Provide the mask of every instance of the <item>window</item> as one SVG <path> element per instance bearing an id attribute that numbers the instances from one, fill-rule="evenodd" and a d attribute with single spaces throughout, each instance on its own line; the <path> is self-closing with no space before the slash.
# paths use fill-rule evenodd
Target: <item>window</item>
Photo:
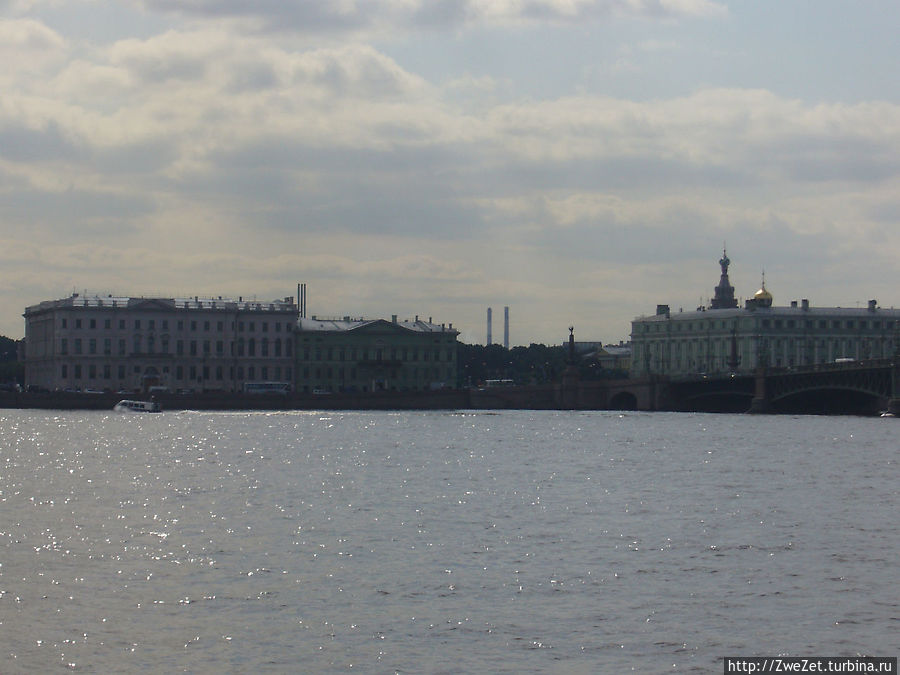
<path id="1" fill-rule="evenodd" d="M 268 332 L 268 323 L 266 322 L 262 322 L 261 327 L 262 332 L 264 333 Z"/>
<path id="2" fill-rule="evenodd" d="M 140 319 L 135 319 L 134 322 L 134 328 L 135 330 L 139 330 L 141 327 L 141 323 Z"/>
<path id="3" fill-rule="evenodd" d="M 104 329 L 108 329 L 107 330 L 111 329 L 111 319 L 105 319 L 104 322 Z"/>
<path id="4" fill-rule="evenodd" d="M 248 341 L 248 356 L 255 356 L 255 338 L 250 338 Z"/>
<path id="5" fill-rule="evenodd" d="M 96 319 L 93 319 L 93 318 L 89 320 L 89 328 L 92 329 L 96 329 Z"/>
<path id="6" fill-rule="evenodd" d="M 66 318 L 62 318 L 61 321 L 61 327 L 65 329 L 66 327 L 67 329 L 67 320 Z"/>
<path id="7" fill-rule="evenodd" d="M 209 340 L 204 340 L 203 343 L 203 351 L 204 355 L 209 355 L 211 351 L 211 344 Z"/>
<path id="8" fill-rule="evenodd" d="M 77 363 L 74 367 L 74 378 L 77 379 L 81 379 L 82 372 L 81 371 L 81 365 Z"/>
<path id="9" fill-rule="evenodd" d="M 82 320 L 80 319 L 76 319 L 75 322 L 75 327 L 76 329 L 80 329 L 82 326 Z"/>
<path id="10" fill-rule="evenodd" d="M 68 354 L 68 345 L 66 337 L 61 339 L 60 348 L 60 352 L 63 356 L 64 355 Z"/>
<path id="11" fill-rule="evenodd" d="M 191 340 L 189 346 L 189 352 L 191 356 L 196 356 L 197 354 L 197 344 L 196 340 Z"/>
<path id="12" fill-rule="evenodd" d="M 117 375 L 119 380 L 124 380 L 125 376 L 125 366 L 123 365 L 119 365 L 117 369 Z"/>
<path id="13" fill-rule="evenodd" d="M 216 342 L 216 352 L 218 356 L 222 356 L 224 353 L 224 343 L 221 339 Z"/>
<path id="14" fill-rule="evenodd" d="M 104 338 L 104 344 L 103 353 L 107 356 L 111 355 L 112 351 L 111 342 L 111 338 Z"/>
<path id="15" fill-rule="evenodd" d="M 168 320 L 162 320 L 162 330 L 169 330 L 169 324 Z"/>
<path id="16" fill-rule="evenodd" d="M 126 324 L 125 319 L 120 319 L 118 325 L 120 330 L 124 330 Z"/>
<path id="17" fill-rule="evenodd" d="M 120 338 L 118 342 L 118 351 L 120 356 L 124 356 L 126 353 L 126 341 L 124 338 Z"/>
<path id="18" fill-rule="evenodd" d="M 196 331 L 197 329 L 197 322 L 194 320 L 192 320 L 190 324 L 190 330 L 192 331 Z"/>
<path id="19" fill-rule="evenodd" d="M 184 354 L 184 341 L 182 340 L 177 340 L 176 343 L 176 354 L 180 356 Z"/>
<path id="20" fill-rule="evenodd" d="M 103 369 L 103 378 L 107 380 L 111 379 L 111 368 L 110 364 L 104 364 Z"/>
<path id="21" fill-rule="evenodd" d="M 155 320 L 148 320 L 148 330 L 155 330 Z"/>
<path id="22" fill-rule="evenodd" d="M 209 331 L 210 329 L 210 321 L 206 320 L 205 322 L 204 320 L 204 329 L 205 331 Z"/>
<path id="23" fill-rule="evenodd" d="M 82 352 L 82 342 L 81 338 L 75 338 L 74 341 L 74 353 L 80 355 Z"/>
<path id="24" fill-rule="evenodd" d="M 62 364 L 61 367 L 61 375 L 62 379 L 67 379 L 68 377 L 68 369 L 67 364 Z"/>
<path id="25" fill-rule="evenodd" d="M 263 338 L 261 342 L 261 356 L 265 357 L 269 356 L 269 344 L 267 338 Z M 264 379 L 266 379 L 264 375 Z"/>

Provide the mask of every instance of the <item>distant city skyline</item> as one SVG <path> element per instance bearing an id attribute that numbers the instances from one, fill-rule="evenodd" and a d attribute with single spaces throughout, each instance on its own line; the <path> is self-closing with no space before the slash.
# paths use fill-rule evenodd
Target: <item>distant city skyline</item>
<path id="1" fill-rule="evenodd" d="M 726 241 L 735 298 L 752 297 L 763 272 L 777 305 L 804 298 L 819 306 L 900 306 L 900 47 L 895 34 L 900 8 L 894 1 L 543 0 L 524 2 L 389 0 L 382 2 L 227 3 L 220 0 L 70 0 L 0 0 L 0 87 L 0 335 L 22 337 L 24 307 L 79 292 L 136 296 L 255 296 L 263 301 L 296 294 L 297 282 L 309 285 L 309 314 L 379 317 L 423 315 L 456 326 L 464 343 L 484 344 L 486 307 L 510 307 L 510 344 L 562 344 L 572 324 L 579 340 L 612 343 L 628 338 L 631 320 L 665 302 L 675 311 L 708 303 L 718 281 L 722 241 Z"/>

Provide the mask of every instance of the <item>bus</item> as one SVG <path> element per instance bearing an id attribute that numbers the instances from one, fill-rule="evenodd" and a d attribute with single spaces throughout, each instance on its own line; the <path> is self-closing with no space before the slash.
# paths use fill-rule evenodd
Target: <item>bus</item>
<path id="1" fill-rule="evenodd" d="M 243 390 L 245 394 L 267 394 L 286 395 L 290 393 L 290 383 L 286 382 L 268 381 L 260 382 L 245 382 Z"/>

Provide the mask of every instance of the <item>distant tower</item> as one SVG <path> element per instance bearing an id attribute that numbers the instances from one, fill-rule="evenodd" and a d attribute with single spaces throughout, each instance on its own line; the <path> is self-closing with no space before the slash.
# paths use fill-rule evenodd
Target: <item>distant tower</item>
<path id="1" fill-rule="evenodd" d="M 486 343 L 489 347 L 492 343 L 492 308 L 488 307 L 487 310 L 487 330 Z"/>
<path id="2" fill-rule="evenodd" d="M 715 294 L 710 306 L 711 309 L 737 308 L 738 304 L 734 294 L 734 287 L 730 285 L 728 274 L 728 269 L 730 262 L 725 248 L 723 245 L 723 257 L 719 262 L 721 269 L 721 275 L 719 284 L 715 289 Z"/>
<path id="3" fill-rule="evenodd" d="M 504 348 L 509 350 L 509 307 L 505 305 L 504 310 Z"/>

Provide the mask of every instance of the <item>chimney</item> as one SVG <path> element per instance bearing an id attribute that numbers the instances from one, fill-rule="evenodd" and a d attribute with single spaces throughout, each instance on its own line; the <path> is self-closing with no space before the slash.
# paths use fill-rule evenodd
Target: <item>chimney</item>
<path id="1" fill-rule="evenodd" d="M 874 299 L 868 301 L 868 311 L 871 312 L 875 312 L 876 310 L 877 305 L 877 301 Z"/>
<path id="2" fill-rule="evenodd" d="M 488 307 L 487 310 L 487 320 L 486 343 L 488 347 L 492 344 L 492 308 Z"/>
<path id="3" fill-rule="evenodd" d="M 807 299 L 802 299 L 801 302 L 801 306 L 803 311 L 808 311 L 810 306 L 809 305 L 809 300 Z"/>
<path id="4" fill-rule="evenodd" d="M 392 323 L 396 324 L 398 315 L 394 314 L 392 316 Z"/>
<path id="5" fill-rule="evenodd" d="M 504 310 L 504 348 L 509 349 L 509 307 L 505 305 Z"/>

